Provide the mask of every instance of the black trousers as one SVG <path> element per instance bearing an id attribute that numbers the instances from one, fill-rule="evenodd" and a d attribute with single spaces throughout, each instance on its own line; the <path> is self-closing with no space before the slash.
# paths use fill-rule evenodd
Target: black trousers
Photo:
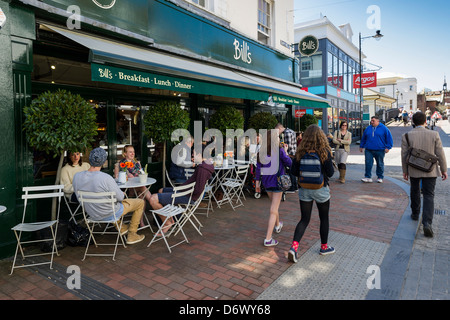
<path id="1" fill-rule="evenodd" d="M 412 214 L 418 216 L 420 215 L 421 207 L 421 198 L 420 196 L 422 188 L 423 200 L 423 206 L 422 223 L 431 225 L 432 223 L 434 212 L 434 197 L 435 193 L 436 177 L 430 178 L 416 178 L 410 177 L 410 188 L 411 206 Z"/>

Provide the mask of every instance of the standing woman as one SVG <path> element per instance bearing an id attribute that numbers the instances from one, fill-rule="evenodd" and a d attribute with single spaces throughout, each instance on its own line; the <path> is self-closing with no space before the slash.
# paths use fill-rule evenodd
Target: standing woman
<path id="1" fill-rule="evenodd" d="M 336 145 L 335 150 L 335 154 L 334 159 L 338 166 L 339 172 L 339 182 L 345 183 L 346 167 L 346 163 L 348 155 L 350 151 L 350 146 L 352 139 L 352 134 L 348 130 L 348 123 L 345 121 L 341 121 L 339 129 L 335 131 L 333 137 L 333 143 Z"/>
<path id="2" fill-rule="evenodd" d="M 303 138 L 297 151 L 294 162 L 292 166 L 292 174 L 299 176 L 300 168 L 300 162 L 303 156 L 307 153 L 315 152 L 319 156 L 321 171 L 323 174 L 323 186 L 318 189 L 313 189 L 299 188 L 299 198 L 301 215 L 301 219 L 296 227 L 291 247 L 288 253 L 288 259 L 293 262 L 297 262 L 298 256 L 298 251 L 299 243 L 310 221 L 313 204 L 314 200 L 318 209 L 320 221 L 320 231 L 321 245 L 320 254 L 323 255 L 336 252 L 333 247 L 328 246 L 329 220 L 330 194 L 330 190 L 328 184 L 328 179 L 334 174 L 334 168 L 332 163 L 331 150 L 327 138 L 321 128 L 316 125 L 310 125 L 303 134 Z"/>
<path id="3" fill-rule="evenodd" d="M 261 191 L 261 182 L 264 187 L 271 201 L 270 209 L 270 213 L 267 232 L 264 242 L 264 246 L 275 246 L 279 242 L 272 238 L 273 231 L 280 233 L 284 223 L 280 221 L 278 209 L 282 199 L 283 191 L 278 187 L 277 176 L 285 173 L 284 167 L 290 167 L 292 163 L 291 159 L 287 154 L 288 145 L 284 144 L 281 148 L 278 135 L 273 135 L 268 131 L 266 144 L 261 147 L 263 154 L 268 155 L 263 164 L 260 160 L 261 150 L 258 154 L 255 179 L 256 183 L 255 192 L 260 193 Z M 271 155 L 272 145 L 273 144 L 277 154 Z M 272 161 L 275 165 L 278 163 L 278 168 L 271 168 Z M 276 173 L 268 174 L 273 172 L 275 169 Z M 264 153 L 264 148 L 267 151 Z M 278 156 L 278 161 L 276 159 Z"/>

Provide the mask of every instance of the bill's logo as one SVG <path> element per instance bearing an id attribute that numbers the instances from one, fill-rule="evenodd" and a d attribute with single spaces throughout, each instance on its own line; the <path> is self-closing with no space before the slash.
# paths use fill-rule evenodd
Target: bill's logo
<path id="1" fill-rule="evenodd" d="M 103 78 L 112 79 L 113 77 L 113 76 L 110 70 L 107 68 L 101 69 L 103 68 L 98 68 L 99 76 L 99 77 Z"/>
<path id="2" fill-rule="evenodd" d="M 92 0 L 94 4 L 103 9 L 108 9 L 112 8 L 115 4 L 116 0 Z"/>
<path id="3" fill-rule="evenodd" d="M 243 41 L 241 45 L 237 39 L 235 39 L 233 43 L 233 44 L 235 48 L 235 52 L 234 56 L 233 56 L 235 60 L 241 60 L 246 63 L 250 64 L 252 63 L 250 48 L 247 42 Z"/>

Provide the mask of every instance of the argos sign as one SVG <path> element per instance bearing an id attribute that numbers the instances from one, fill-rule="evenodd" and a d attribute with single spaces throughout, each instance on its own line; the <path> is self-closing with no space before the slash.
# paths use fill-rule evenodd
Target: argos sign
<path id="1" fill-rule="evenodd" d="M 377 85 L 377 76 L 376 72 L 372 73 L 365 73 L 361 75 L 362 80 L 361 85 L 362 88 L 372 87 L 376 87 Z M 353 88 L 359 88 L 360 86 L 360 79 L 359 74 L 355 74 L 353 77 Z"/>

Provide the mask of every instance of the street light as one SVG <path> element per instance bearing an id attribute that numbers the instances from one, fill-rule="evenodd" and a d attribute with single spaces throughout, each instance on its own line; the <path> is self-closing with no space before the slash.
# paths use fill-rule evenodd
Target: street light
<path id="1" fill-rule="evenodd" d="M 362 37 L 360 32 L 359 35 L 359 78 L 360 82 L 359 86 L 360 104 L 360 136 L 362 139 L 363 129 L 363 103 L 362 82 L 362 60 L 361 56 L 362 54 L 361 45 L 362 39 L 371 38 L 375 38 L 378 42 L 383 36 L 380 30 L 377 30 L 375 35 L 371 36 Z"/>

